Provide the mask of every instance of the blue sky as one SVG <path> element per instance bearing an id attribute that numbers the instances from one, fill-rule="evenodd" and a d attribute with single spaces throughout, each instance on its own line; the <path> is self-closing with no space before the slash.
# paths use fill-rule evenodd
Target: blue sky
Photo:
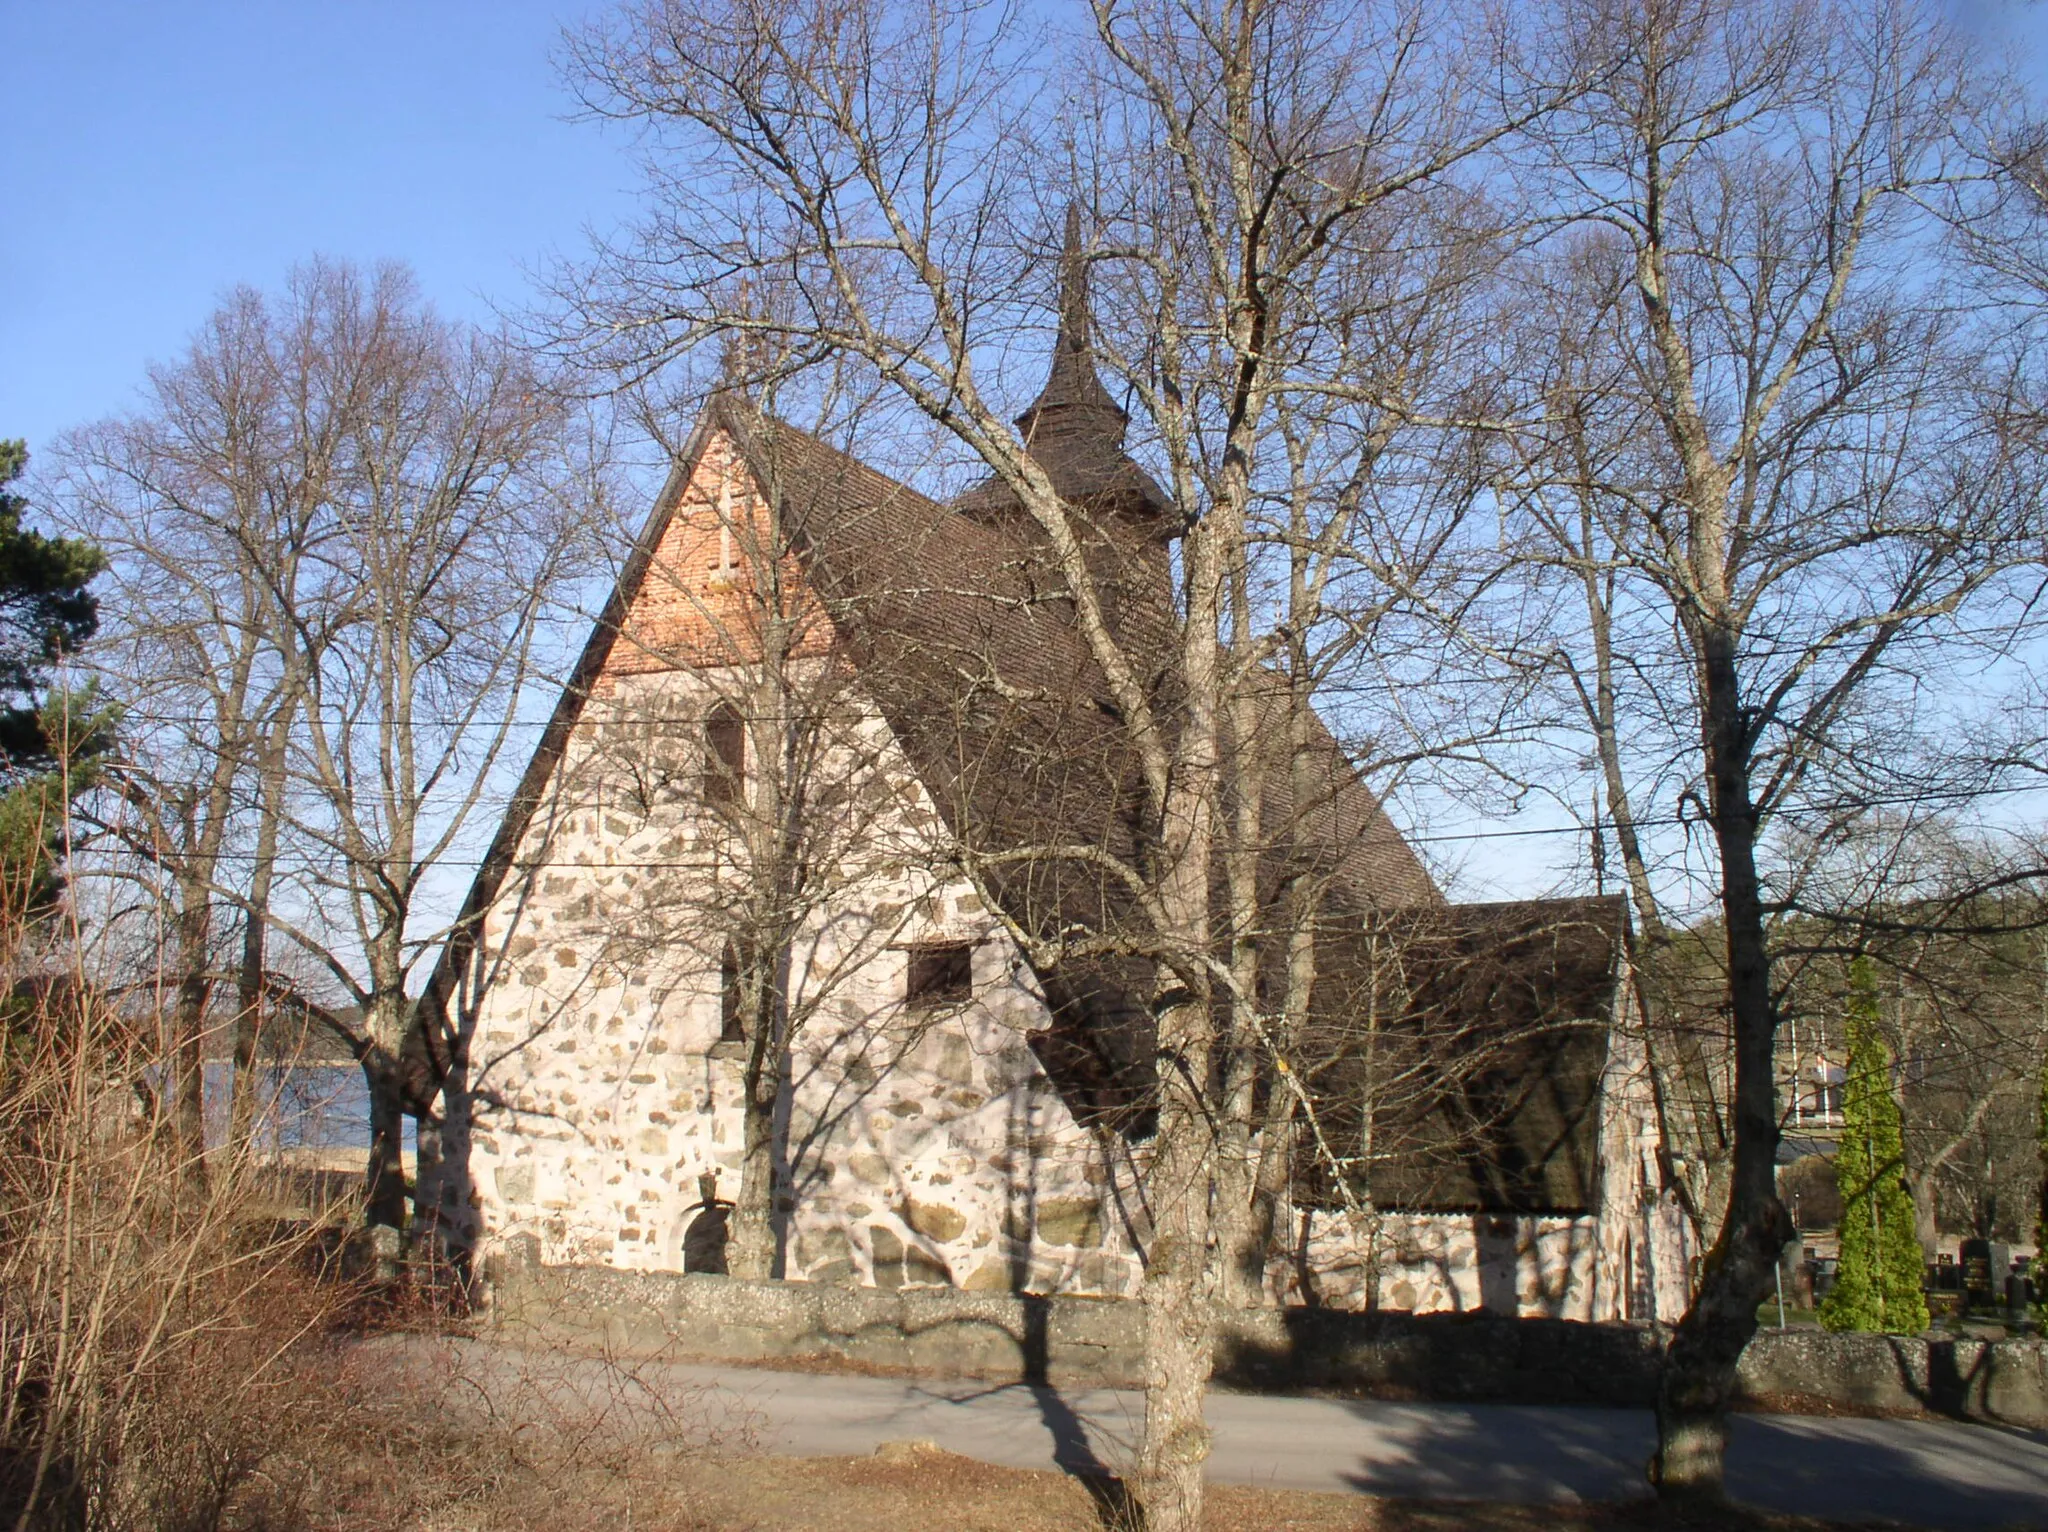
<path id="1" fill-rule="evenodd" d="M 447 313 L 479 318 L 532 301 L 531 272 L 555 255 L 584 250 L 586 227 L 608 228 L 631 213 L 635 173 L 620 135 L 565 119 L 572 105 L 550 61 L 561 27 L 602 5 L 594 0 L 0 0 L 0 169 L 8 226 L 0 248 L 0 437 L 27 437 L 32 453 L 67 428 L 132 407 L 149 362 L 174 357 L 221 295 L 239 282 L 274 289 L 292 264 L 313 254 L 410 262 L 428 296 Z M 2039 99 L 2048 98 L 2048 0 L 1949 0 L 1978 45 L 2022 71 Z M 1474 845 L 1478 883 L 1529 892 L 1572 854 L 1566 842 L 1542 839 Z M 1495 828 L 1543 827 L 1547 816 L 1535 809 L 1500 820 Z"/>
<path id="2" fill-rule="evenodd" d="M 586 224 L 611 224 L 628 209 L 633 172 L 617 135 L 563 120 L 571 105 L 549 61 L 561 23 L 587 9 L 575 0 L 0 0 L 0 184 L 5 186 L 7 235 L 0 254 L 0 436 L 27 436 L 32 451 L 62 429 L 129 407 L 149 361 L 174 356 L 222 292 L 241 282 L 275 288 L 293 263 L 312 254 L 407 260 L 443 311 L 471 316 L 527 299 L 530 270 L 551 251 L 577 252 Z"/>
<path id="3" fill-rule="evenodd" d="M 26 436 L 32 450 L 63 429 L 128 407 L 149 361 L 173 356 L 223 291 L 241 282 L 274 288 L 294 262 L 312 254 L 411 262 L 427 294 L 448 313 L 479 316 L 528 301 L 531 271 L 552 252 L 579 252 L 587 225 L 610 226 L 630 211 L 634 173 L 619 135 L 565 120 L 571 104 L 549 60 L 561 26 L 597 8 L 595 0 L 0 0 L 0 174 L 7 214 L 0 270 L 0 436 Z M 1993 52 L 2027 60 L 2036 83 L 2048 58 L 2048 3 L 2031 0 L 1955 0 L 1966 24 Z"/>

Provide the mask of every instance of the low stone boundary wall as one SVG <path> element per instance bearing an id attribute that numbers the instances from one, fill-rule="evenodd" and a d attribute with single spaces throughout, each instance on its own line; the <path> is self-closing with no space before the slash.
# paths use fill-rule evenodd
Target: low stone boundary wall
<path id="1" fill-rule="evenodd" d="M 545 1266 L 524 1262 L 490 1272 L 492 1328 L 507 1337 L 600 1348 L 620 1357 L 658 1355 L 760 1364 L 824 1365 L 861 1371 L 1012 1380 L 1029 1377 L 1068 1386 L 1133 1386 L 1140 1380 L 1138 1310 L 1129 1300 L 1072 1298 L 1045 1299 L 935 1287 L 889 1289 L 794 1282 L 752 1282 L 716 1276 L 629 1272 L 598 1266 Z"/>
<path id="2" fill-rule="evenodd" d="M 492 1326 L 505 1339 L 605 1350 L 610 1353 L 1011 1381 L 1025 1379 L 1078 1387 L 1133 1387 L 1141 1382 L 1140 1311 L 1130 1300 L 1031 1297 L 931 1287 L 884 1289 L 790 1282 L 756 1282 L 499 1259 L 491 1264 Z M 1654 1397 L 1660 1339 L 1646 1327 L 1464 1314 L 1418 1315 L 1293 1309 L 1220 1314 L 1215 1379 L 1220 1385 L 1275 1392 L 1313 1390 L 1393 1398 L 1648 1406 Z M 2031 1428 L 2048 1428 L 2048 1349 L 2033 1341 L 1931 1341 L 1915 1338 L 1765 1330 L 1754 1339 L 1740 1366 L 1741 1395 L 1758 1407 L 1825 1413 L 1933 1414 Z"/>
<path id="3" fill-rule="evenodd" d="M 1654 1400 L 1660 1345 L 1655 1333 L 1646 1327 L 1547 1319 L 1517 1319 L 1480 1312 L 1423 1314 L 1292 1308 L 1219 1312 L 1214 1377 L 1225 1386 L 1279 1392 L 1310 1390 L 1388 1398 L 1648 1406 Z"/>
<path id="4" fill-rule="evenodd" d="M 1924 1413 L 2032 1429 L 2048 1428 L 2048 1347 L 2038 1340 L 1939 1340 L 1871 1334 L 1832 1334 L 1818 1330 L 1761 1331 L 1744 1354 L 1738 1375 L 1745 1399 L 1759 1406 L 1794 1412 L 1904 1414 Z"/>

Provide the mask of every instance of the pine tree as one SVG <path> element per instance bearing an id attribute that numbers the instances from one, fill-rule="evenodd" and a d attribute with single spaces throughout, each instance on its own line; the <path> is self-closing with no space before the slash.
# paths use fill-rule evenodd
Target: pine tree
<path id="1" fill-rule="evenodd" d="M 86 587 L 105 565 L 104 555 L 88 541 L 50 537 L 22 527 L 27 500 L 9 489 L 27 470 L 27 450 L 23 441 L 0 441 L 0 917 L 9 920 L 51 909 L 61 885 L 58 874 L 67 804 L 91 783 L 98 759 L 111 744 L 113 716 L 92 688 L 49 692 L 49 667 L 90 638 L 97 625 L 97 600 Z"/>
<path id="2" fill-rule="evenodd" d="M 9 489 L 26 471 L 28 456 L 24 442 L 0 440 L 0 764 L 11 769 L 45 769 L 53 763 L 43 727 L 41 698 L 50 664 L 84 643 L 97 628 L 98 601 L 86 587 L 106 564 L 102 552 L 83 540 L 49 537 L 22 527 L 27 500 Z"/>
<path id="3" fill-rule="evenodd" d="M 1923 1256 L 1915 1232 L 1914 1208 L 1906 1179 L 1900 1107 L 1892 1089 L 1892 1055 L 1880 1029 L 1876 977 L 1868 960 L 1860 957 L 1851 964 L 1846 1026 L 1848 1050 L 1843 1103 L 1843 1129 L 1835 1162 L 1842 1204 L 1838 1282 L 1821 1306 L 1820 1320 L 1827 1329 L 1919 1333 L 1930 1323 L 1924 1295 Z"/>

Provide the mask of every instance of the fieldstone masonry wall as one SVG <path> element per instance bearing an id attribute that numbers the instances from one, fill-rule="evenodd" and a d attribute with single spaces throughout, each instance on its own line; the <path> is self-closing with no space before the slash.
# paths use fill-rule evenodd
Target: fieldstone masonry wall
<path id="1" fill-rule="evenodd" d="M 492 1332 L 509 1342 L 599 1349 L 617 1357 L 667 1357 L 1051 1383 L 1077 1387 L 1141 1387 L 1141 1309 L 1132 1301 L 965 1292 L 940 1288 L 888 1290 L 541 1265 L 530 1241 L 503 1248 L 490 1268 Z M 1216 1380 L 1256 1391 L 1320 1390 L 1377 1397 L 1649 1407 L 1654 1400 L 1660 1337 L 1651 1326 L 1465 1315 L 1371 1314 L 1294 1307 L 1219 1314 Z M 1739 1385 L 1744 1400 L 1756 1408 L 1884 1414 L 1934 1414 L 2030 1429 L 2048 1428 L 2048 1350 L 2038 1341 L 1981 1342 L 1767 1330 L 1758 1333 L 1740 1364 Z"/>
<path id="2" fill-rule="evenodd" d="M 1030 1051 L 1029 1034 L 1049 1021 L 1022 960 L 966 881 L 928 875 L 938 817 L 877 719 L 849 724 L 843 776 L 874 827 L 841 870 L 842 892 L 816 910 L 792 956 L 791 1009 L 801 1012 L 787 1092 L 788 1273 L 816 1281 L 1124 1292 L 1135 1278 L 1134 1247 L 1107 1191 L 1130 1167 L 1075 1124 Z M 714 692 L 700 674 L 624 678 L 603 702 L 546 840 L 537 837 L 532 860 L 568 866 L 538 879 L 492 927 L 512 959 L 484 1003 L 477 1082 L 493 1104 L 481 1111 L 471 1161 L 486 1239 L 533 1233 L 550 1261 L 602 1261 L 628 1269 L 675 1270 L 705 1172 L 728 1198 L 737 1188 L 742 1116 L 739 1048 L 720 1042 L 719 958 L 723 932 L 705 883 L 716 876 L 715 830 L 698 804 L 610 805 L 619 790 L 603 748 L 607 729 L 637 742 L 636 718 L 701 715 Z M 933 940 L 973 944 L 972 1002 L 918 1013 L 903 1006 L 909 946 Z"/>
<path id="3" fill-rule="evenodd" d="M 743 1045 L 721 1040 L 720 963 L 744 880 L 731 827 L 705 799 L 704 722 L 715 706 L 749 697 L 749 524 L 762 505 L 727 441 L 710 443 L 680 497 L 615 644 L 517 852 L 520 866 L 486 919 L 483 946 L 497 961 L 478 1008 L 469 1082 L 475 1120 L 461 1153 L 473 1196 L 468 1233 L 482 1252 L 503 1239 L 534 1236 L 547 1260 L 677 1271 L 704 1176 L 729 1200 L 739 1187 Z M 787 1274 L 825 1283 L 1126 1293 L 1136 1280 L 1135 1238 L 1121 1210 L 1135 1206 L 1135 1169 L 1123 1145 L 1098 1141 L 1075 1122 L 1031 1053 L 1030 1034 L 1050 1021 L 1026 963 L 965 878 L 941 873 L 949 845 L 941 816 L 874 706 L 838 673 L 828 623 L 813 608 L 788 685 L 819 717 L 805 771 L 810 879 L 831 894 L 813 901 L 788 958 L 793 1045 L 780 1128 Z M 904 1005 L 909 948 L 933 940 L 972 945 L 972 998 L 941 1009 Z"/>

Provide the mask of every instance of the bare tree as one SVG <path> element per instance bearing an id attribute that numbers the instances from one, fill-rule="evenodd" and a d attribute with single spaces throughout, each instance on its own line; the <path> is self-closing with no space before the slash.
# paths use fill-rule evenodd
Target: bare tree
<path id="1" fill-rule="evenodd" d="M 341 1033 L 363 1065 L 372 1103 L 366 1210 L 372 1226 L 398 1231 L 407 1223 L 400 1134 L 407 1109 L 422 1117 L 422 1171 L 433 1169 L 432 1096 L 406 1095 L 401 1056 L 411 1017 L 410 974 L 440 936 L 432 878 L 468 850 L 472 814 L 495 787 L 494 767 L 551 637 L 547 602 L 572 591 L 584 505 L 566 481 L 573 446 L 564 402 L 525 354 L 498 337 L 442 322 L 423 306 L 409 274 L 317 262 L 299 270 L 282 301 L 237 294 L 179 365 L 158 370 L 148 410 L 73 438 L 70 503 L 77 518 L 118 538 L 126 622 L 105 656 L 154 728 L 125 778 L 130 848 L 172 869 L 180 933 L 179 984 L 195 1029 L 226 962 L 213 922 L 222 901 L 242 915 L 241 957 L 235 966 L 239 1061 L 252 1060 L 257 1012 L 283 989 L 266 937 L 277 932 L 317 962 L 350 1005 L 324 1006 L 301 992 L 287 997 Z"/>
<path id="2" fill-rule="evenodd" d="M 352 379 L 312 376 L 302 352 L 320 343 L 304 310 L 279 309 L 246 289 L 218 309 L 179 363 L 153 369 L 144 411 L 73 432 L 62 444 L 54 499 L 63 516 L 107 547 L 120 600 L 91 659 L 127 712 L 121 755 L 111 770 L 106 831 L 127 854 L 102 864 L 118 876 L 148 882 L 170 932 L 170 962 L 152 964 L 175 998 L 162 1007 L 180 1039 L 179 1113 L 199 1167 L 201 1064 L 226 963 L 222 915 L 244 928 L 245 957 L 237 983 L 233 1140 L 244 1145 L 254 1119 L 254 1059 L 260 1011 L 262 933 L 266 925 L 282 787 L 277 755 L 298 689 L 270 626 L 274 588 L 306 614 L 308 644 L 323 643 L 331 585 L 301 585 L 318 537 Z"/>
<path id="3" fill-rule="evenodd" d="M 551 603 L 573 592 L 577 557 L 587 555 L 585 485 L 570 476 L 574 445 L 563 400 L 526 355 L 499 337 L 441 322 L 420 304 L 408 274 L 388 267 L 368 280 L 348 268 L 314 268 L 307 299 L 331 318 L 334 352 L 310 360 L 361 376 L 324 506 L 332 529 L 319 552 L 330 578 L 351 591 L 347 610 L 318 645 L 314 617 L 274 583 L 269 628 L 305 692 L 288 751 L 288 813 L 315 891 L 311 918 L 277 924 L 325 965 L 363 1020 L 351 1042 L 364 1065 L 372 1108 L 366 1214 L 373 1228 L 404 1230 L 408 1203 L 400 1139 L 406 1113 L 419 1117 L 419 1179 L 438 1176 L 438 1123 L 432 1085 L 408 1095 L 401 1058 L 414 1017 L 409 987 L 417 964 L 443 937 L 429 888 L 436 871 L 464 853 L 477 807 L 488 803 L 499 756 L 521 721 L 527 689 L 549 652 Z"/>
<path id="4" fill-rule="evenodd" d="M 1265 1272 L 1288 1234 L 1276 1222 L 1306 1147 L 1324 1186 L 1342 1194 L 1367 1184 L 1329 1161 L 1355 1159 L 1317 1124 L 1308 1086 L 1334 1035 L 1359 1035 L 1331 1019 L 1340 1010 L 1371 1011 L 1373 988 L 1352 983 L 1361 944 L 1394 963 L 1410 922 L 1388 918 L 1404 903 L 1421 913 L 1441 901 L 1429 880 L 1389 876 L 1400 859 L 1377 816 L 1359 814 L 1361 777 L 1385 790 L 1419 778 L 1450 786 L 1463 762 L 1488 781 L 1518 712 L 1525 670 L 1500 662 L 1506 643 L 1475 631 L 1481 595 L 1502 570 L 1494 548 L 1475 544 L 1467 523 L 1479 462 L 1466 431 L 1443 429 L 1446 409 L 1467 408 L 1480 365 L 1489 243 L 1469 229 L 1443 229 L 1409 290 L 1415 303 L 1377 300 L 1350 318 L 1358 348 L 1339 362 L 1340 393 L 1372 398 L 1366 410 L 1293 399 L 1275 413 L 1290 477 L 1258 495 L 1228 602 L 1233 667 L 1226 711 L 1222 849 L 1223 931 L 1232 976 L 1225 987 L 1215 1092 L 1221 1109 L 1216 1210 L 1220 1296 L 1236 1304 L 1266 1302 Z M 1311 1048 L 1309 1022 L 1320 1013 L 1319 1038 Z M 1360 704 L 1397 696 L 1399 706 Z"/>
<path id="5" fill-rule="evenodd" d="M 1225 718 L 1234 689 L 1277 651 L 1272 627 L 1230 627 L 1227 600 L 1260 498 L 1293 480 L 1279 423 L 1305 401 L 1337 427 L 1296 438 L 1314 457 L 1307 494 L 1376 468 L 1372 411 L 1402 421 L 1442 383 L 1436 376 L 1387 377 L 1363 361 L 1370 320 L 1418 296 L 1387 258 L 1389 231 L 1451 194 L 1450 173 L 1557 98 L 1556 87 L 1530 83 L 1484 26 L 1432 33 L 1412 13 L 1297 4 L 1091 8 L 1051 49 L 1083 66 L 1072 98 L 1044 97 L 1026 36 L 976 6 L 902 12 L 883 5 L 740 0 L 707 8 L 643 2 L 571 41 L 571 68 L 592 111 L 644 127 L 651 206 L 638 227 L 568 288 L 582 344 L 633 376 L 720 335 L 767 332 L 790 354 L 850 357 L 993 477 L 974 514 L 1015 515 L 1057 583 L 1123 757 L 1108 778 L 1132 785 L 1117 841 L 967 847 L 976 875 L 992 881 L 1024 860 L 1091 868 L 1119 913 L 1086 936 L 1021 919 L 1011 929 L 1042 970 L 1097 960 L 1138 964 L 1158 1067 L 1147 1173 L 1147 1420 L 1139 1489 L 1153 1526 L 1180 1529 L 1198 1521 L 1207 1373 L 1217 1007 L 1250 963 L 1234 967 L 1211 913 L 1226 769 Z M 1101 268 L 1105 317 L 1093 328 L 1071 273 L 1052 385 L 1013 430 L 989 385 L 1004 341 L 1031 320 L 1016 301 L 1047 221 L 1031 199 L 1049 186 L 1090 188 L 1080 269 Z M 1125 414 L 1094 377 L 1093 353 L 1125 391 L 1157 478 L 1115 467 Z M 1024 696 L 1011 656 L 978 656 L 996 694 Z M 736 286 L 788 292 L 770 315 L 734 296 Z M 1170 599 L 1165 542 L 1179 538 Z"/>
<path id="6" fill-rule="evenodd" d="M 1893 742 L 1917 725 L 1913 678 L 1955 658 L 1935 646 L 1982 623 L 2007 633 L 2020 591 L 2005 578 L 2039 546 L 2037 472 L 1989 422 L 2001 379 L 1971 364 L 1972 328 L 1941 274 L 1942 231 L 1927 212 L 1977 171 L 1963 140 L 1985 102 L 1961 48 L 1932 17 L 1907 9 L 1685 1 L 1581 18 L 1613 60 L 1596 90 L 1544 125 L 1541 196 L 1574 224 L 1531 270 L 1528 406 L 1539 419 L 1504 485 L 1526 514 L 1537 557 L 1568 578 L 1577 607 L 1566 648 L 1638 918 L 1655 937 L 1691 890 L 1655 857 L 1693 842 L 1673 827 L 1697 825 L 1706 837 L 1732 1049 L 1731 1156 L 1724 1212 L 1699 1290 L 1668 1351 L 1660 1397 L 1656 1483 L 1671 1496 L 1719 1493 L 1727 1391 L 1790 1226 L 1774 1192 L 1775 1045 L 1782 1009 L 1773 974 L 1772 920 L 1797 866 L 1772 851 L 1777 819 L 1985 782 L 1924 780 Z"/>

